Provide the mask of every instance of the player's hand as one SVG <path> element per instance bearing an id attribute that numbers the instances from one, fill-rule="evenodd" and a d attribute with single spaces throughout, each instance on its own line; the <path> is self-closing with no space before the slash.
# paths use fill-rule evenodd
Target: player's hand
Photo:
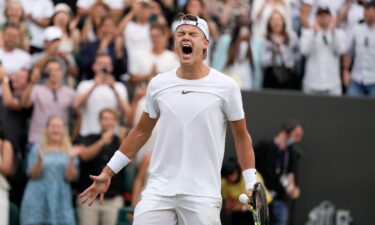
<path id="1" fill-rule="evenodd" d="M 100 200 L 100 204 L 103 204 L 105 191 L 106 192 L 107 191 L 110 184 L 111 178 L 108 174 L 107 174 L 103 172 L 100 175 L 96 176 L 90 175 L 90 179 L 93 180 L 93 184 L 80 194 L 79 197 L 82 201 L 81 200 L 81 204 L 86 204 L 84 203 L 89 202 L 88 205 L 91 206 L 95 201 L 99 194 Z"/>
<path id="2" fill-rule="evenodd" d="M 251 189 L 250 189 L 246 191 L 246 195 L 247 195 L 250 200 L 253 192 Z"/>

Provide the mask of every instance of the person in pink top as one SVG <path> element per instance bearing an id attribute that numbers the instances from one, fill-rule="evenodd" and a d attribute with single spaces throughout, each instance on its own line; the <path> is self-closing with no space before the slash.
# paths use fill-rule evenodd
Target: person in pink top
<path id="1" fill-rule="evenodd" d="M 21 105 L 26 108 L 33 105 L 33 109 L 30 124 L 28 136 L 28 143 L 34 143 L 38 141 L 49 117 L 54 116 L 61 116 L 67 123 L 70 114 L 74 109 L 73 104 L 76 94 L 74 90 L 62 84 L 62 79 L 64 75 L 62 71 L 62 67 L 57 59 L 51 58 L 45 64 L 43 72 L 37 67 L 32 71 L 30 81 L 21 99 Z M 37 84 L 41 77 L 42 83 Z"/>

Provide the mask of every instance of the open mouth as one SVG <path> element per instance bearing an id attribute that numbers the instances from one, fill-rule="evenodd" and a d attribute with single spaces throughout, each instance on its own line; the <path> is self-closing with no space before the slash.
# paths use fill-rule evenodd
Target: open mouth
<path id="1" fill-rule="evenodd" d="M 193 50 L 191 46 L 185 45 L 183 46 L 182 47 L 182 52 L 185 54 L 191 54 Z"/>

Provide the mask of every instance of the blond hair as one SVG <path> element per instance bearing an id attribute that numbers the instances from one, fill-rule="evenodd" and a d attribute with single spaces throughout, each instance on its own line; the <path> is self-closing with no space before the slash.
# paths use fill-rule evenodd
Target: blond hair
<path id="1" fill-rule="evenodd" d="M 59 116 L 53 116 L 49 117 L 46 123 L 45 129 L 44 129 L 42 137 L 41 136 L 40 146 L 44 153 L 48 151 L 48 144 L 49 142 L 47 132 L 47 128 L 52 120 L 55 119 L 61 119 L 59 120 L 63 121 L 64 131 L 63 137 L 62 137 L 60 145 L 60 152 L 67 154 L 69 154 L 70 150 L 72 149 L 72 145 L 67 129 L 66 124 L 63 118 Z"/>

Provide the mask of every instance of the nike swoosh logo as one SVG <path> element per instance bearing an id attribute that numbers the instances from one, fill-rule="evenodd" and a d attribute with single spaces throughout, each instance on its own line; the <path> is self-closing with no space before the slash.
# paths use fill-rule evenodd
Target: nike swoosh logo
<path id="1" fill-rule="evenodd" d="M 195 91 L 188 91 L 182 90 L 182 94 L 187 94 Z"/>

